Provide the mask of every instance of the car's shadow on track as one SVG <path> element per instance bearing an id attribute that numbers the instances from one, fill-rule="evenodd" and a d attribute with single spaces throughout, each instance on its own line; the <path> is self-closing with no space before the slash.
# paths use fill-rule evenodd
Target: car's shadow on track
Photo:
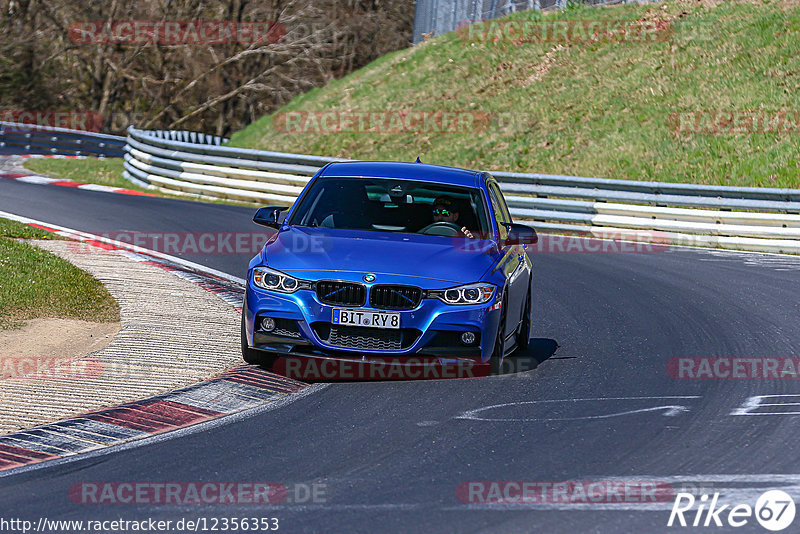
<path id="1" fill-rule="evenodd" d="M 277 375 L 309 383 L 324 382 L 353 382 L 434 379 L 477 378 L 498 375 L 520 374 L 536 369 L 542 362 L 553 357 L 559 346 L 555 340 L 546 338 L 532 338 L 526 351 L 517 350 L 504 358 L 501 368 L 499 373 L 492 373 L 490 362 L 459 361 L 443 363 L 435 358 L 426 364 L 412 363 L 408 360 L 390 359 L 384 361 L 330 360 L 321 360 L 313 358 L 293 357 L 278 358 L 271 367 L 259 366 L 265 371 L 270 371 Z"/>
<path id="2" fill-rule="evenodd" d="M 511 354 L 505 357 L 501 369 L 500 375 L 504 375 L 522 373 L 533 370 L 546 360 L 552 357 L 560 346 L 556 340 L 547 338 L 531 338 L 528 348 L 524 351 L 518 350 Z"/>

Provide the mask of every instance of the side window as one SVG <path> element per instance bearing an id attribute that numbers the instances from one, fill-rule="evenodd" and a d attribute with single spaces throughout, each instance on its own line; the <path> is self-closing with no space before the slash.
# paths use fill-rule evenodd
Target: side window
<path id="1" fill-rule="evenodd" d="M 511 216 L 504 198 L 500 189 L 496 182 L 492 182 L 490 185 L 490 189 L 494 192 L 497 198 L 497 201 L 501 207 L 503 220 L 508 223 L 513 222 Z"/>
<path id="2" fill-rule="evenodd" d="M 490 183 L 488 189 L 495 219 L 497 223 L 500 238 L 504 240 L 507 236 L 507 228 L 503 223 L 507 223 L 511 221 L 507 208 L 496 184 L 494 183 Z"/>

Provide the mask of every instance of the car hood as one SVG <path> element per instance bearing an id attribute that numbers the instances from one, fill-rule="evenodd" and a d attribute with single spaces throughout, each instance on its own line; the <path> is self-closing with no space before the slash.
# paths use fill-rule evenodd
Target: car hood
<path id="1" fill-rule="evenodd" d="M 284 227 L 267 241 L 263 250 L 265 263 L 270 267 L 299 278 L 314 279 L 331 277 L 361 281 L 363 275 L 369 273 L 376 275 L 378 283 L 421 283 L 413 279 L 442 282 L 425 285 L 445 287 L 455 284 L 477 282 L 499 259 L 499 251 L 491 240 L 473 240 L 426 235 L 300 227 Z M 383 280 L 380 275 L 391 275 Z"/>

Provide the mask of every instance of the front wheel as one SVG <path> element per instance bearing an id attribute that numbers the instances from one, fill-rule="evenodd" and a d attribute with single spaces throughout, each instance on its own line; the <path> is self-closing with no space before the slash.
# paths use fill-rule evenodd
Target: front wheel
<path id="1" fill-rule="evenodd" d="M 502 365 L 505 349 L 505 333 L 507 301 L 504 295 L 502 303 L 502 313 L 495 342 L 494 349 L 490 359 L 490 368 L 491 374 L 496 375 L 501 373 L 502 369 Z"/>
<path id="2" fill-rule="evenodd" d="M 243 360 L 247 363 L 262 366 L 270 370 L 278 356 L 252 349 L 248 345 L 246 334 L 245 313 L 243 309 L 241 321 L 241 348 Z"/>
<path id="3" fill-rule="evenodd" d="M 526 302 L 523 314 L 524 314 L 517 341 L 517 345 L 520 352 L 527 350 L 530 341 L 531 327 L 531 288 L 529 284 Z"/>

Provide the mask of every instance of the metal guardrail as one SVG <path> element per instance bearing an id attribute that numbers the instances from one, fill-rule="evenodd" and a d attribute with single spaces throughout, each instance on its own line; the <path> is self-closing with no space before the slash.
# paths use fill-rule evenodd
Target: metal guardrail
<path id="1" fill-rule="evenodd" d="M 540 174 L 492 172 L 500 182 L 513 217 L 532 222 L 537 229 L 550 232 L 624 236 L 640 231 L 657 232 L 657 239 L 676 243 L 762 251 L 800 253 L 800 189 L 779 189 L 633 181 Z M 225 147 L 225 139 L 188 132 L 145 131 L 129 128 L 124 162 L 126 178 L 169 192 L 254 202 L 291 204 L 314 173 L 326 163 L 346 159 Z"/>
<path id="2" fill-rule="evenodd" d="M 108 157 L 123 157 L 126 141 L 124 137 L 71 129 L 5 122 L 0 121 L 0 148 L 13 148 L 25 153 L 32 154 L 73 155 Z"/>

